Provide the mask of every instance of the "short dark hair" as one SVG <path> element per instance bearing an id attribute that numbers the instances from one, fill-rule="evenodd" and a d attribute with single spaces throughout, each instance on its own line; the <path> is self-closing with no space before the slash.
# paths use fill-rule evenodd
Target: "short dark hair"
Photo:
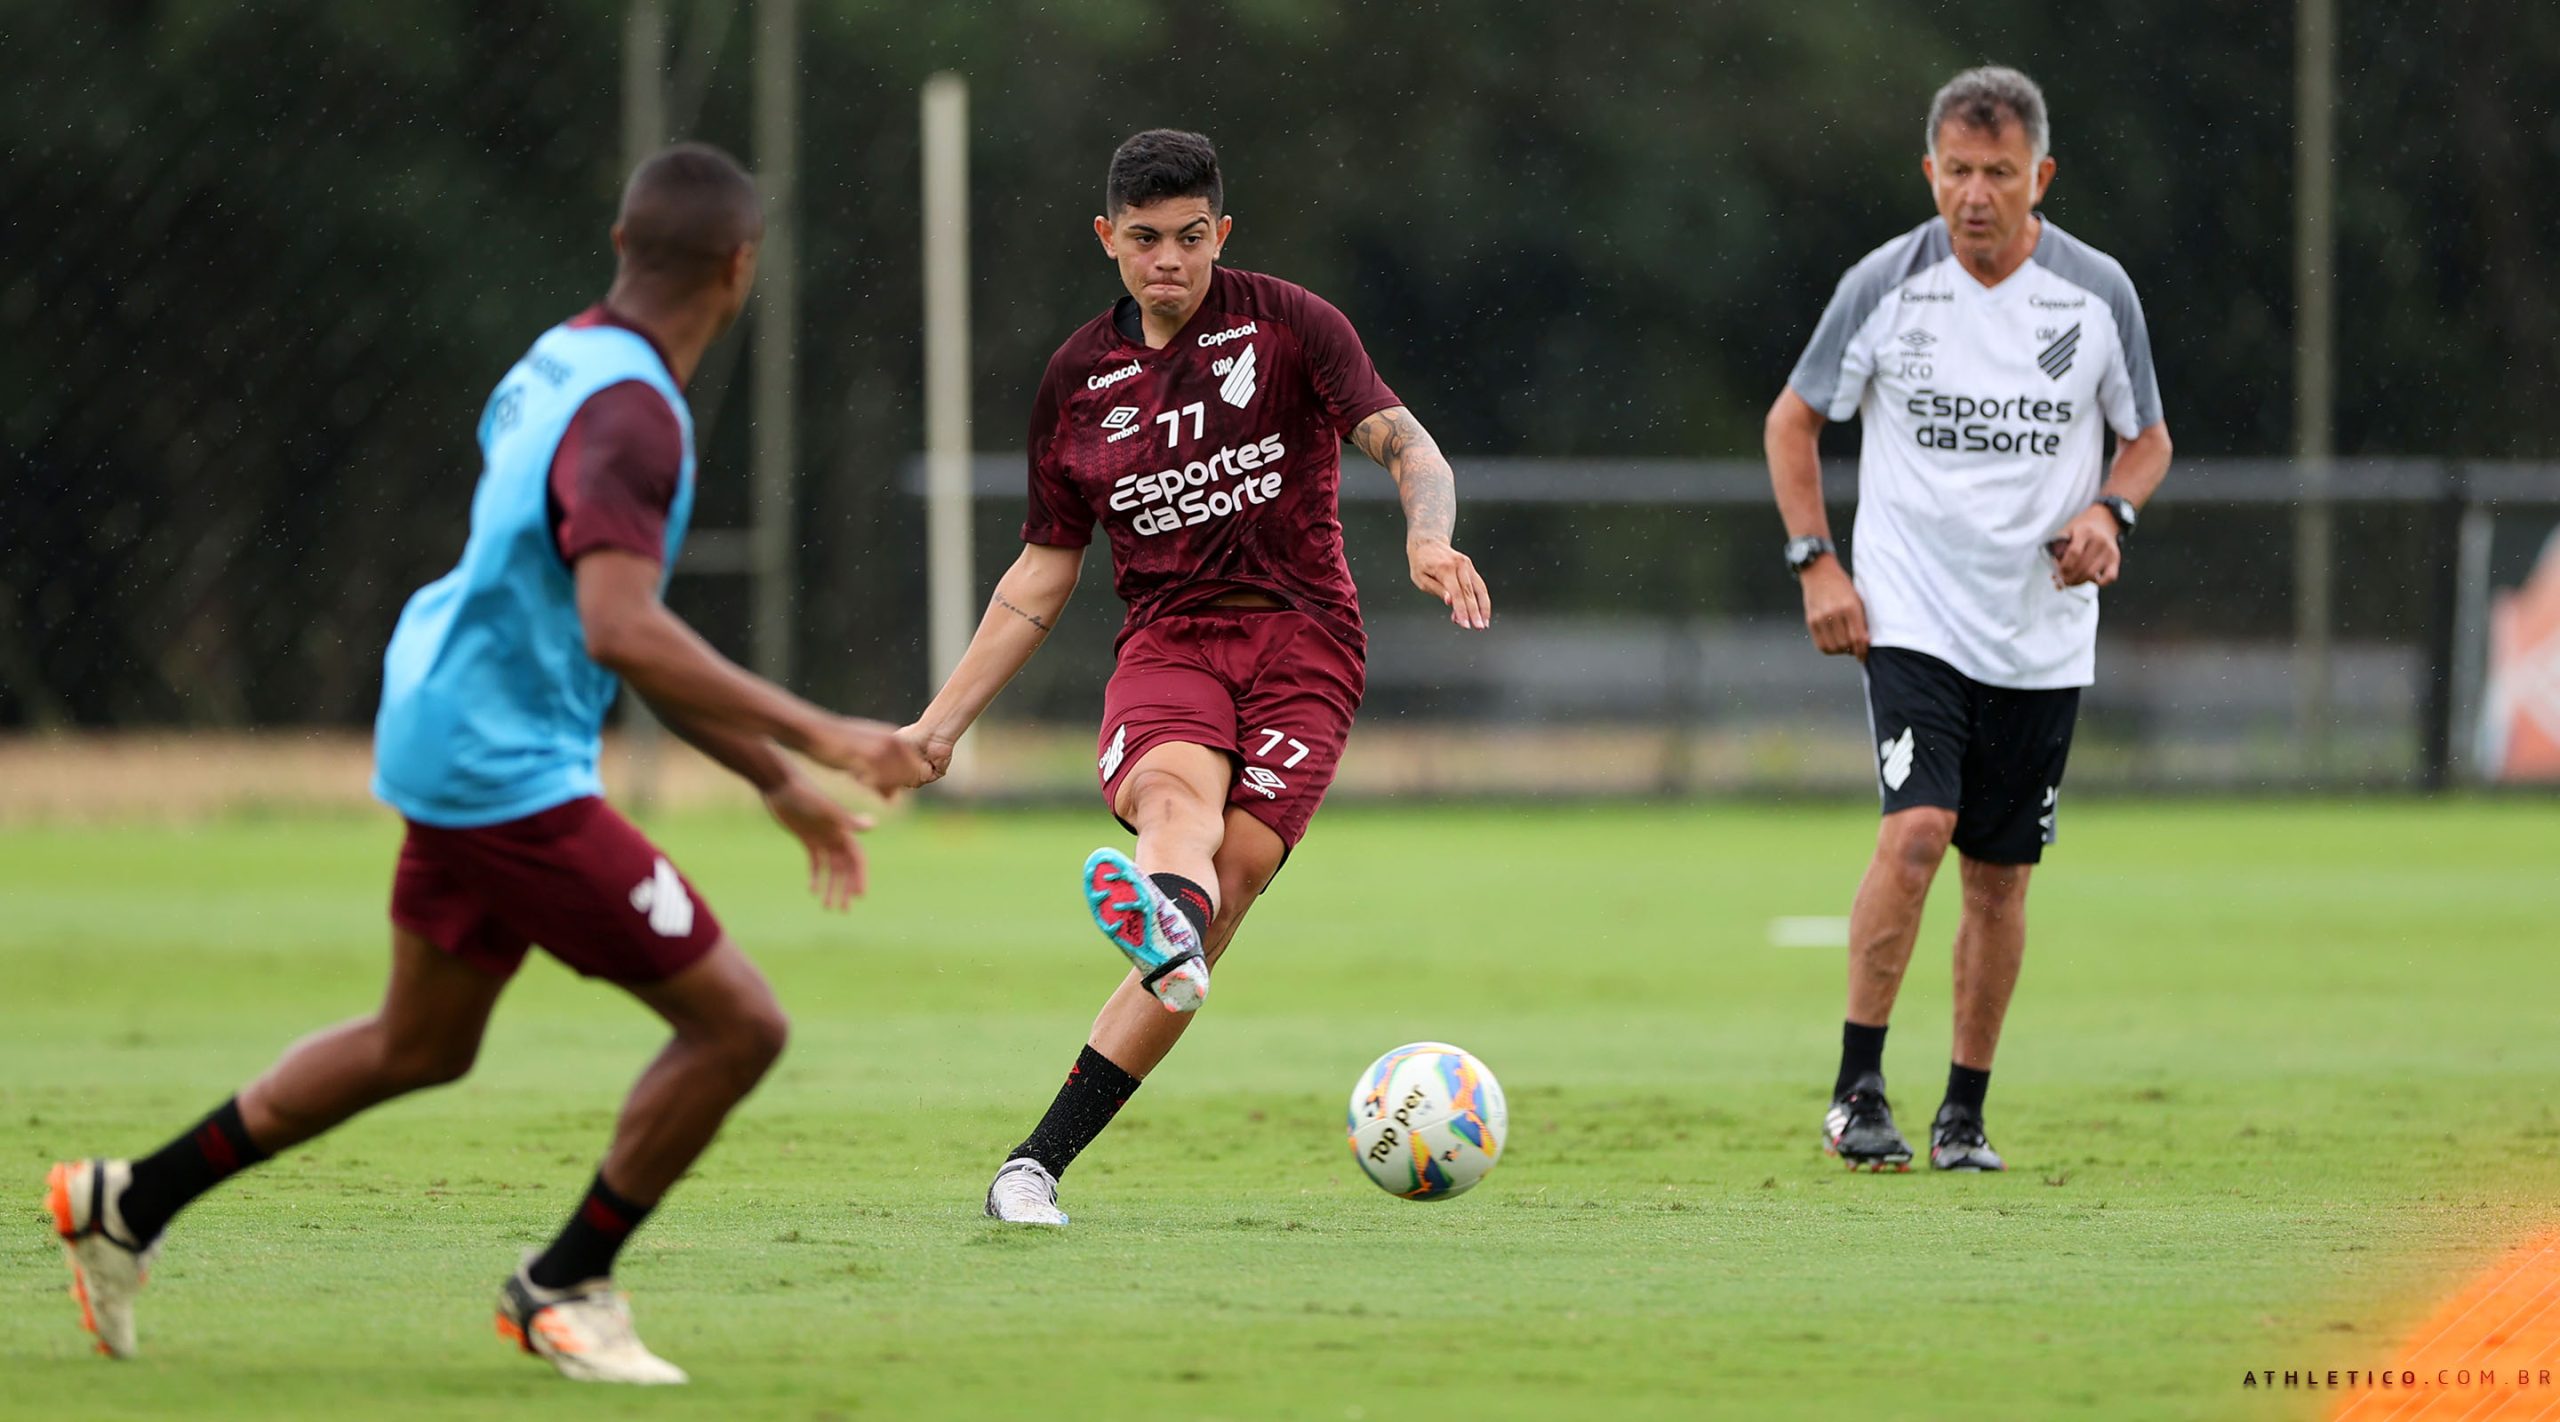
<path id="1" fill-rule="evenodd" d="M 707 283 L 740 246 L 760 240 L 763 222 L 761 202 L 751 178 L 732 156 L 710 145 L 690 142 L 670 147 L 639 164 L 626 183 L 619 211 L 623 263 L 633 270 L 692 286 Z"/>
<path id="2" fill-rule="evenodd" d="M 2033 158 L 2040 162 L 2049 152 L 2050 131 L 2046 102 L 2039 86 L 2021 71 L 2003 66 L 1983 66 L 1958 74 L 1937 92 L 1930 107 L 1926 151 L 1934 154 L 1945 124 L 1951 121 L 1995 139 L 2007 122 L 2017 122 L 2023 128 Z"/>
<path id="3" fill-rule="evenodd" d="M 1128 208 L 1180 197 L 1205 197 L 1213 215 L 1223 214 L 1223 185 L 1217 155 L 1209 139 L 1200 133 L 1168 129 L 1154 129 L 1135 134 L 1120 145 L 1112 157 L 1106 183 L 1106 215 L 1114 215 Z"/>

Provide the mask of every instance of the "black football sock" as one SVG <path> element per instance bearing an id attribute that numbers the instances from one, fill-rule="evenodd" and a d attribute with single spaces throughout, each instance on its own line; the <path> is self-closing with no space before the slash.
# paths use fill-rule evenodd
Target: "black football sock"
<path id="1" fill-rule="evenodd" d="M 1042 1120 L 1028 1137 L 1007 1159 L 1035 1159 L 1054 1177 L 1062 1176 L 1077 1155 L 1101 1133 L 1142 1083 L 1087 1044 Z"/>
<path id="2" fill-rule="evenodd" d="M 1193 928 L 1196 937 L 1205 951 L 1213 909 L 1211 896 L 1202 886 L 1184 877 L 1167 873 L 1149 875 L 1154 885 L 1173 902 Z"/>
<path id="3" fill-rule="evenodd" d="M 1968 1109 L 1978 1116 L 1982 1111 L 1991 1073 L 1988 1069 L 1978 1070 L 1951 1062 L 1944 1103 Z"/>
<path id="4" fill-rule="evenodd" d="M 164 1230 L 169 1220 L 188 1204 L 233 1174 L 270 1158 L 249 1137 L 234 1096 L 198 1124 L 149 1157 L 133 1162 L 130 1184 L 118 1200 L 118 1208 L 136 1243 L 146 1245 Z"/>
<path id="5" fill-rule="evenodd" d="M 1844 1020 L 1842 1056 L 1835 1085 L 1834 1100 L 1844 1097 L 1861 1076 L 1871 1073 L 1881 1074 L 1881 1058 L 1888 1026 L 1882 1025 L 1871 1026 Z"/>
<path id="6" fill-rule="evenodd" d="M 610 1276 L 617 1253 L 655 1206 L 632 1202 L 611 1189 L 599 1172 L 582 1202 L 552 1244 L 527 1269 L 529 1279 L 539 1287 L 555 1290 Z"/>

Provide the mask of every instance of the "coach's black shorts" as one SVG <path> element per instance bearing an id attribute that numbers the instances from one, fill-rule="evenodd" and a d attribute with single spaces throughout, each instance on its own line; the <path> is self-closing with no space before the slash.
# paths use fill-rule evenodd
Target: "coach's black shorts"
<path id="1" fill-rule="evenodd" d="M 1936 657 L 1902 648 L 1871 648 L 1864 671 L 1884 814 L 1925 806 L 1956 811 L 1953 845 L 1970 859 L 1997 864 L 2034 864 L 2056 837 L 2057 800 L 2075 725 L 2079 694 L 2078 688 L 2017 690 L 1975 681 Z"/>

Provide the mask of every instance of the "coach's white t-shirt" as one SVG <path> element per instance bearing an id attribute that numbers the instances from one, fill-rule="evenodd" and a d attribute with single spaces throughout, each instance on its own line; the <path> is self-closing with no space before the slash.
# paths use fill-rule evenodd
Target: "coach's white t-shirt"
<path id="1" fill-rule="evenodd" d="M 1934 218 L 1869 254 L 1845 275 L 1788 384 L 1827 419 L 1862 418 L 1858 504 L 1848 561 L 1865 605 L 1871 643 L 1932 654 L 1979 682 L 2022 690 L 2085 686 L 2093 680 L 2098 591 L 2093 585 L 2056 589 L 2046 544 L 2095 500 L 2102 483 L 2103 422 L 2128 440 L 2163 419 L 2143 316 L 2131 282 L 2118 263 L 2045 221 L 2032 257 L 2000 285 L 1986 288 L 1954 259 L 1944 223 Z"/>

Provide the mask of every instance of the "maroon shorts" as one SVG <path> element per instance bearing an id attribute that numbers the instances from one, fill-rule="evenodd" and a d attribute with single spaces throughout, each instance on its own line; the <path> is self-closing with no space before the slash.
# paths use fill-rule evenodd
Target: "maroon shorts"
<path id="1" fill-rule="evenodd" d="M 527 817 L 474 829 L 437 828 L 411 821 L 398 858 L 390 918 L 468 965 L 501 978 L 511 975 L 535 943 L 580 974 L 621 983 L 649 983 L 670 977 L 705 956 L 722 938 L 722 929 L 707 905 L 644 834 L 598 797 L 584 797 Z"/>
<path id="2" fill-rule="evenodd" d="M 1119 777 L 1154 747 L 1170 742 L 1195 743 L 1229 753 L 1238 762 L 1228 801 L 1271 828 L 1290 847 L 1297 845 L 1335 775 L 1365 683 L 1364 664 L 1308 615 L 1289 609 L 1211 607 L 1165 617 L 1146 625 L 1122 645 L 1106 694 L 1097 768 L 1106 804 L 1116 804 Z"/>

